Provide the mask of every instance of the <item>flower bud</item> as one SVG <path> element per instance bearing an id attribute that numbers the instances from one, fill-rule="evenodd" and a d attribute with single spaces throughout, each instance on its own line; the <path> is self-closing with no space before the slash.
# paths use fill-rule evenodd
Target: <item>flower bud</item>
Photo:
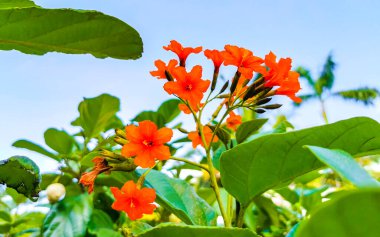
<path id="1" fill-rule="evenodd" d="M 64 185 L 63 185 L 60 183 L 53 183 L 48 186 L 46 190 L 47 194 L 47 197 L 50 203 L 53 204 L 57 202 L 62 199 L 65 195 L 66 191 Z"/>

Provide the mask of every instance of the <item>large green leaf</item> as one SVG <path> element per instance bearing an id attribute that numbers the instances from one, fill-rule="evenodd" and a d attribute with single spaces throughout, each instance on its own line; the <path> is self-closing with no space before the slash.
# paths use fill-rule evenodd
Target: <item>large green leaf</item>
<path id="1" fill-rule="evenodd" d="M 44 134 L 45 142 L 49 147 L 61 154 L 70 154 L 72 151 L 76 143 L 73 137 L 69 135 L 66 131 L 53 128 L 48 128 L 50 129 L 46 130 Z"/>
<path id="2" fill-rule="evenodd" d="M 9 187 L 15 189 L 17 192 L 22 194 L 34 201 L 37 201 L 39 190 L 40 192 L 39 184 L 41 180 L 40 172 L 38 167 L 33 161 L 26 157 L 20 156 L 14 156 L 8 159 L 0 161 L 0 184 L 5 184 Z"/>
<path id="3" fill-rule="evenodd" d="M 155 189 L 157 196 L 156 202 L 170 211 L 187 224 L 198 225 L 204 225 L 208 226 L 215 225 L 217 215 L 214 209 L 204 200 L 198 196 L 192 186 L 183 180 L 171 178 L 159 171 L 152 170 L 146 177 L 145 181 L 145 185 Z M 142 174 L 144 170 L 136 170 L 139 176 Z"/>
<path id="4" fill-rule="evenodd" d="M 78 196 L 67 198 L 64 199 L 53 206 L 47 215 L 44 221 L 42 229 L 44 237 L 58 236 L 73 237 L 78 237 L 85 236 L 88 223 L 90 219 L 92 211 L 91 202 L 89 197 L 86 193 Z"/>
<path id="5" fill-rule="evenodd" d="M 380 205 L 380 189 L 376 190 L 360 190 L 347 193 L 347 194 L 325 203 L 317 209 L 311 214 L 310 219 L 305 220 L 297 229 L 295 236 L 298 237 L 365 237 L 379 237 Z"/>
<path id="6" fill-rule="evenodd" d="M 191 226 L 170 224 L 161 224 L 152 229 L 150 229 L 145 232 L 140 233 L 137 237 L 179 237 L 177 236 L 184 237 L 217 237 L 258 237 L 258 235 L 247 229 L 233 228 L 212 227 L 198 226 Z"/>
<path id="7" fill-rule="evenodd" d="M 306 149 L 303 148 L 304 145 L 311 145 L 344 150 L 352 155 L 357 155 L 360 153 L 372 153 L 380 151 L 380 124 L 372 119 L 363 117 L 358 117 L 327 125 L 281 134 L 272 134 L 261 137 L 247 143 L 239 145 L 228 151 L 224 152 L 221 158 L 221 175 L 223 186 L 245 206 L 256 196 L 274 187 L 284 185 L 291 181 L 295 178 L 309 172 L 317 169 L 323 167 L 322 163 Z"/>
<path id="8" fill-rule="evenodd" d="M 157 126 L 159 128 L 164 127 L 166 123 L 165 117 L 160 113 L 153 111 L 144 111 L 140 113 L 137 116 L 131 120 L 133 121 L 140 122 L 146 120 L 148 120 L 154 122 Z"/>
<path id="9" fill-rule="evenodd" d="M 178 106 L 180 102 L 180 100 L 176 99 L 172 99 L 166 101 L 161 104 L 157 111 L 159 113 L 165 118 L 165 123 L 168 123 L 175 119 L 180 113 Z"/>
<path id="10" fill-rule="evenodd" d="M 96 235 L 99 230 L 103 228 L 105 229 L 109 229 L 113 230 L 113 222 L 109 215 L 101 210 L 97 209 L 94 209 L 91 216 L 90 220 L 88 224 L 88 232 L 92 234 Z"/>
<path id="11" fill-rule="evenodd" d="M 100 58 L 111 57 L 121 59 L 135 59 L 140 58 L 143 50 L 142 41 L 137 31 L 124 22 L 116 18 L 99 12 L 68 9 L 44 9 L 33 4 L 33 2 L 24 0 L 6 0 L 0 4 L 0 50 L 17 50 L 29 54 L 43 55 L 48 52 L 59 52 L 73 54 L 91 54 L 96 57 Z"/>
<path id="12" fill-rule="evenodd" d="M 36 144 L 27 140 L 18 140 L 11 145 L 18 148 L 22 148 L 39 153 L 46 156 L 58 161 L 59 159 L 57 155 L 52 153 L 53 152 L 48 151 L 44 148 L 39 145 Z"/>
<path id="13" fill-rule="evenodd" d="M 250 136 L 254 133 L 258 131 L 268 120 L 269 119 L 256 119 L 248 121 L 247 121 L 241 124 L 238 128 L 236 132 L 236 139 L 238 143 L 242 143 L 243 142 Z"/>
<path id="14" fill-rule="evenodd" d="M 103 94 L 93 98 L 86 98 L 80 103 L 78 109 L 81 116 L 72 123 L 75 125 L 81 126 L 87 139 L 95 137 L 105 130 L 105 128 L 109 125 L 109 121 L 114 118 L 116 114 L 120 109 L 120 102 L 118 98 L 107 94 Z"/>
<path id="15" fill-rule="evenodd" d="M 336 172 L 342 177 L 349 181 L 353 184 L 359 188 L 378 187 L 380 186 L 378 181 L 369 175 L 364 168 L 359 165 L 350 154 L 344 151 L 340 150 L 332 150 L 324 148 L 313 146 L 307 146 L 308 149 L 322 162 L 328 166 Z"/>

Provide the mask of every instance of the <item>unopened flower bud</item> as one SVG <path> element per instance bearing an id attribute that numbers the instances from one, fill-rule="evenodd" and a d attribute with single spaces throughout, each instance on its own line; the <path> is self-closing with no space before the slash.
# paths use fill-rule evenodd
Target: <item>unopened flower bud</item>
<path id="1" fill-rule="evenodd" d="M 47 194 L 47 197 L 50 203 L 53 204 L 57 202 L 62 199 L 65 195 L 66 191 L 64 185 L 63 185 L 60 183 L 53 183 L 48 186 L 46 190 Z"/>

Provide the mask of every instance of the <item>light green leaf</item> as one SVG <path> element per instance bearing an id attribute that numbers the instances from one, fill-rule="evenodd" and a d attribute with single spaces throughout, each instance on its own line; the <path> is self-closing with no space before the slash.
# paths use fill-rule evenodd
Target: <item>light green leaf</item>
<path id="1" fill-rule="evenodd" d="M 302 222 L 296 231 L 295 237 L 365 237 L 379 237 L 380 203 L 380 189 L 374 190 L 358 190 L 336 198 L 323 204 L 311 214 L 310 218 Z"/>
<path id="2" fill-rule="evenodd" d="M 369 175 L 365 170 L 365 169 L 360 166 L 350 154 L 344 151 L 340 150 L 332 150 L 324 148 L 313 146 L 306 146 L 319 160 L 339 174 L 340 176 L 349 181 L 354 185 L 358 187 L 358 188 L 379 187 L 379 182 Z"/>
<path id="3" fill-rule="evenodd" d="M 27 140 L 18 140 L 11 145 L 18 148 L 22 148 L 39 153 L 46 156 L 54 159 L 55 160 L 59 161 L 59 159 L 56 155 L 42 147 L 41 146 Z"/>
<path id="4" fill-rule="evenodd" d="M 33 161 L 26 157 L 22 156 L 14 156 L 8 159 L 0 161 L 0 184 L 6 184 L 7 187 L 15 189 L 19 193 L 24 195 L 33 201 L 37 201 L 39 190 L 40 192 L 39 184 L 41 180 L 40 172 L 38 167 Z"/>
<path id="5" fill-rule="evenodd" d="M 380 124 L 372 119 L 363 117 L 358 117 L 327 125 L 281 134 L 273 134 L 264 136 L 247 143 L 239 145 L 223 153 L 221 159 L 221 173 L 222 183 L 226 190 L 239 200 L 243 205 L 247 205 L 253 198 L 270 189 L 288 184 L 295 178 L 311 171 L 325 166 L 307 150 L 302 147 L 308 145 L 320 146 L 333 149 L 342 149 L 353 155 L 364 153 L 376 153 L 380 151 Z"/>
<path id="6" fill-rule="evenodd" d="M 50 129 L 46 130 L 44 134 L 45 142 L 49 147 L 61 154 L 70 154 L 75 146 L 76 142 L 73 137 L 69 135 L 66 131 L 62 130 L 58 130 L 54 128 L 48 128 Z"/>
<path id="7" fill-rule="evenodd" d="M 58 236 L 73 237 L 80 237 L 85 236 L 88 222 L 89 222 L 92 211 L 91 202 L 89 197 L 87 194 L 83 194 L 74 197 L 66 198 L 54 205 L 49 212 L 46 217 L 44 221 L 42 228 L 44 237 Z"/>
<path id="8" fill-rule="evenodd" d="M 247 229 L 233 228 L 214 227 L 196 226 L 191 226 L 170 224 L 164 223 L 166 224 L 161 224 L 149 230 L 138 235 L 137 237 L 195 237 L 193 236 L 200 237 L 258 237 L 258 235 Z"/>
<path id="9" fill-rule="evenodd" d="M 90 220 L 88 224 L 88 232 L 91 234 L 97 234 L 98 231 L 103 228 L 113 230 L 113 222 L 109 215 L 101 210 L 97 209 L 94 209 L 91 216 Z"/>
<path id="10" fill-rule="evenodd" d="M 157 125 L 158 128 L 164 127 L 165 123 L 166 125 L 165 117 L 160 113 L 153 111 L 144 111 L 140 113 L 131 121 L 140 122 L 145 120 L 149 120 L 153 122 Z"/>
<path id="11" fill-rule="evenodd" d="M 109 123 L 109 122 L 116 114 L 120 109 L 120 102 L 118 98 L 107 94 L 103 94 L 93 98 L 86 98 L 80 103 L 78 109 L 81 116 L 75 121 L 75 125 L 79 125 L 83 128 L 86 138 L 93 138 L 97 136 L 102 132 L 103 132 Z"/>
<path id="12" fill-rule="evenodd" d="M 13 0 L 14 1 L 7 0 L 0 5 L 0 50 L 17 50 L 29 54 L 43 55 L 48 52 L 58 52 L 72 54 L 91 54 L 96 57 L 101 58 L 111 57 L 121 59 L 136 59 L 141 57 L 143 49 L 142 41 L 137 31 L 124 22 L 114 17 L 106 15 L 100 12 L 68 9 L 45 9 L 35 6 L 31 1 Z"/>
<path id="13" fill-rule="evenodd" d="M 238 128 L 236 132 L 236 139 L 238 143 L 242 143 L 243 142 L 254 133 L 258 131 L 268 120 L 269 119 L 256 119 L 245 122 L 243 122 Z"/>
<path id="14" fill-rule="evenodd" d="M 215 225 L 217 215 L 214 209 L 204 200 L 198 196 L 192 186 L 183 180 L 171 178 L 159 171 L 152 170 L 146 177 L 145 181 L 145 185 L 155 189 L 157 196 L 156 202 L 170 211 L 187 224 L 198 225 L 206 225 L 208 226 Z M 145 170 L 136 170 L 137 174 L 141 175 Z"/>
<path id="15" fill-rule="evenodd" d="M 109 229 L 105 228 L 101 228 L 101 230 L 100 228 L 96 234 L 96 236 L 101 237 L 122 237 L 124 236 L 120 233 L 114 230 Z"/>
<path id="16" fill-rule="evenodd" d="M 1 210 L 0 211 L 0 220 L 2 220 L 6 222 L 12 222 L 12 218 L 9 212 Z"/>
<path id="17" fill-rule="evenodd" d="M 178 106 L 180 102 L 180 100 L 176 99 L 172 99 L 166 101 L 161 104 L 157 111 L 159 113 L 164 117 L 165 121 L 165 123 L 168 123 L 174 120 L 180 113 Z"/>

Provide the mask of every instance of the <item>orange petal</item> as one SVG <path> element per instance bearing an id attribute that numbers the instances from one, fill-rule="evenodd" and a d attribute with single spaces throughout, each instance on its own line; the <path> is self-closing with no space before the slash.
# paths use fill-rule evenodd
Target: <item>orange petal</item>
<path id="1" fill-rule="evenodd" d="M 155 134 L 154 143 L 157 144 L 163 144 L 168 142 L 172 139 L 173 133 L 172 129 L 168 128 L 165 127 L 158 130 Z"/>

